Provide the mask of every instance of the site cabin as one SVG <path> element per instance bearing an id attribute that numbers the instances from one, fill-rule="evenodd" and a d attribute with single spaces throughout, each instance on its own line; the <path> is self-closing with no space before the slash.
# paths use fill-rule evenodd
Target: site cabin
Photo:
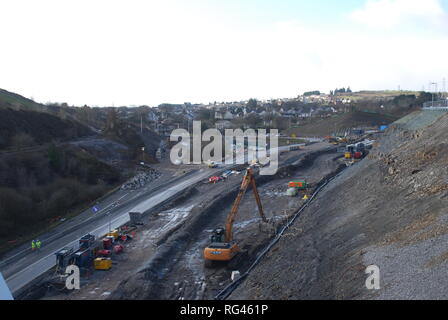
<path id="1" fill-rule="evenodd" d="M 289 182 L 288 187 L 291 188 L 295 188 L 299 190 L 304 190 L 308 188 L 308 185 L 306 181 L 291 181 L 293 182 Z"/>

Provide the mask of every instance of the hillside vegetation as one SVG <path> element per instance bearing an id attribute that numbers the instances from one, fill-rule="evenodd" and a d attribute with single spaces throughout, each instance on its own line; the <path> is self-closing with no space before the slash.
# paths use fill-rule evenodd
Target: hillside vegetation
<path id="1" fill-rule="evenodd" d="M 120 173 L 115 169 L 73 146 L 60 146 L 50 145 L 46 150 L 33 152 L 8 154 L 0 157 L 0 218 L 2 222 L 2 228 L 0 228 L 0 243 L 4 245 L 6 240 L 14 240 L 22 237 L 26 237 L 28 232 L 34 232 L 47 227 L 60 218 L 66 216 L 81 206 L 93 201 L 119 182 L 121 178 Z"/>
<path id="2" fill-rule="evenodd" d="M 123 177 L 120 171 L 103 162 L 72 142 L 87 140 L 82 138 L 95 134 L 91 129 L 70 117 L 59 113 L 22 96 L 0 89 L 0 217 L 2 224 L 0 231 L 0 251 L 8 247 L 11 242 L 16 243 L 26 239 L 32 234 L 43 230 L 87 205 L 121 182 Z"/>
<path id="3" fill-rule="evenodd" d="M 0 108 L 11 108 L 16 110 L 21 109 L 32 111 L 39 111 L 41 112 L 46 110 L 46 107 L 30 99 L 24 97 L 18 94 L 10 92 L 4 89 L 0 89 Z"/>
<path id="4" fill-rule="evenodd" d="M 357 127 L 387 125 L 397 120 L 397 117 L 388 115 L 370 112 L 357 111 L 350 112 L 326 118 L 321 119 L 301 125 L 297 128 L 293 128 L 287 131 L 290 134 L 296 134 L 296 136 L 322 136 L 329 135 L 335 132 L 339 132 Z"/>
<path id="5" fill-rule="evenodd" d="M 9 148 L 16 148 L 34 146 L 55 141 L 62 141 L 74 139 L 92 134 L 92 131 L 87 127 L 77 122 L 59 118 L 53 115 L 36 111 L 16 110 L 6 108 L 0 110 L 0 149 Z"/>

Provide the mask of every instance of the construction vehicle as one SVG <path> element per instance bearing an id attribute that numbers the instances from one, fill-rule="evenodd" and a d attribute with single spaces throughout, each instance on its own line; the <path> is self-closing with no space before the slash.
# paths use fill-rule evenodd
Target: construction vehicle
<path id="1" fill-rule="evenodd" d="M 209 178 L 208 182 L 211 183 L 215 184 L 223 180 L 222 179 L 220 176 L 213 176 Z"/>
<path id="2" fill-rule="evenodd" d="M 95 270 L 107 270 L 111 269 L 112 265 L 112 260 L 109 258 L 96 258 L 94 261 L 94 266 Z"/>
<path id="3" fill-rule="evenodd" d="M 238 246 L 233 239 L 232 227 L 242 199 L 249 185 L 251 184 L 257 204 L 259 212 L 263 222 L 268 222 L 264 214 L 259 194 L 258 193 L 255 180 L 253 173 L 252 168 L 248 168 L 244 177 L 243 178 L 240 189 L 229 214 L 227 216 L 225 228 L 216 228 L 213 232 L 210 238 L 210 244 L 204 250 L 205 267 L 211 267 L 217 261 L 223 261 L 227 262 L 233 259 L 234 257 L 240 250 Z"/>
<path id="4" fill-rule="evenodd" d="M 299 191 L 304 191 L 309 187 L 306 181 L 302 180 L 303 181 L 292 181 L 288 183 L 288 188 L 286 194 L 286 195 L 290 197 L 294 197 L 298 195 L 299 193 Z"/>
<path id="5" fill-rule="evenodd" d="M 331 136 L 326 136 L 324 139 L 329 143 L 333 144 L 334 145 L 338 145 L 339 143 L 339 141 L 337 137 Z"/>
<path id="6" fill-rule="evenodd" d="M 351 165 L 363 159 L 368 153 L 368 152 L 364 144 L 365 143 L 356 143 L 358 144 L 348 146 L 344 155 L 344 161 L 345 159 L 347 165 Z"/>
<path id="7" fill-rule="evenodd" d="M 208 161 L 207 164 L 208 168 L 217 168 L 217 164 L 213 161 Z"/>
<path id="8" fill-rule="evenodd" d="M 350 160 L 354 157 L 354 153 L 355 147 L 354 145 L 348 145 L 346 149 L 346 151 L 344 155 L 345 160 Z"/>
<path id="9" fill-rule="evenodd" d="M 290 181 L 288 185 L 289 188 L 296 188 L 298 190 L 304 190 L 308 188 L 308 185 L 306 181 Z"/>

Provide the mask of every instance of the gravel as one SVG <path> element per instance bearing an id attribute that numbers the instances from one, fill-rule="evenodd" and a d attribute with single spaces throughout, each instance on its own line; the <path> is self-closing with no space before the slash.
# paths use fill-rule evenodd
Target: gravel
<path id="1" fill-rule="evenodd" d="M 144 187 L 161 176 L 161 173 L 152 168 L 147 171 L 148 172 L 143 172 L 139 173 L 124 184 L 121 187 L 122 190 L 136 190 Z"/>

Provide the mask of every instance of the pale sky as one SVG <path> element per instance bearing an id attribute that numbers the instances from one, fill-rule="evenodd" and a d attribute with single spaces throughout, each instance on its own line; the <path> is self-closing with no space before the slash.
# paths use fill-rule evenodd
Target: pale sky
<path id="1" fill-rule="evenodd" d="M 271 98 L 294 97 L 305 91 L 316 90 L 327 92 L 337 87 L 351 86 L 352 90 L 375 89 L 389 89 L 428 90 L 429 82 L 438 82 L 441 90 L 444 77 L 448 78 L 448 0 L 316 0 L 312 1 L 288 0 L 163 0 L 159 1 L 143 0 L 79 0 L 75 1 L 51 0 L 0 0 L 0 87 L 33 98 L 39 102 L 66 102 L 72 105 L 155 105 L 165 102 L 177 103 L 190 102 L 236 101 L 250 98 L 267 99 Z"/>

